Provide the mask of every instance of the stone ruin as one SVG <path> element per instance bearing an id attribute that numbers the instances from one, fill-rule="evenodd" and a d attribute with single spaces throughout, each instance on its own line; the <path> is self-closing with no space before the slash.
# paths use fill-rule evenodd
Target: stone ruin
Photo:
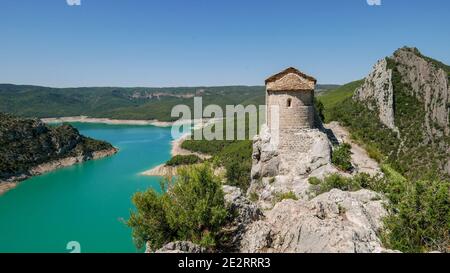
<path id="1" fill-rule="evenodd" d="M 305 74 L 294 68 L 289 68 L 266 80 L 266 104 L 267 108 L 266 117 L 267 124 L 262 127 L 260 134 L 254 138 L 252 177 L 252 183 L 249 192 L 257 192 L 262 200 L 271 199 L 275 192 L 282 192 L 291 191 L 300 196 L 305 195 L 309 186 L 307 178 L 312 175 L 319 177 L 336 171 L 331 164 L 331 156 L 332 146 L 315 111 L 314 104 L 314 91 L 317 80 Z"/>

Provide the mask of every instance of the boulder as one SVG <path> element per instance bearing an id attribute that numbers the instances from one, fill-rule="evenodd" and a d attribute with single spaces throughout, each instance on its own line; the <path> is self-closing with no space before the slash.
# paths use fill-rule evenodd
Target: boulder
<path id="1" fill-rule="evenodd" d="M 253 223 L 248 228 L 242 239 L 240 251 L 246 253 L 359 253 L 386 252 L 382 246 L 378 234 L 382 226 L 382 219 L 387 213 L 383 204 L 384 200 L 379 194 L 366 190 L 355 192 L 345 192 L 338 190 L 333 190 L 308 201 L 285 200 L 277 204 L 274 209 L 266 213 L 266 218 Z"/>
<path id="2" fill-rule="evenodd" d="M 167 244 L 160 249 L 155 252 L 157 253 L 206 253 L 207 251 L 206 249 L 199 246 L 191 242 L 183 241 L 179 241 L 175 242 L 172 242 Z"/>
<path id="3" fill-rule="evenodd" d="M 263 213 L 257 205 L 251 202 L 244 196 L 239 188 L 230 186 L 224 186 L 223 188 L 225 195 L 225 201 L 229 211 L 230 221 L 226 227 L 222 231 L 223 238 L 227 238 L 222 243 L 220 247 L 221 251 L 230 252 L 237 252 L 240 247 L 240 243 L 247 227 L 252 223 L 263 218 Z"/>

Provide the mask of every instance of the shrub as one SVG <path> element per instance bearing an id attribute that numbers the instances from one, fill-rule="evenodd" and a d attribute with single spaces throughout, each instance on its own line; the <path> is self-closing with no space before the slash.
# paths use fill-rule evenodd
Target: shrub
<path id="1" fill-rule="evenodd" d="M 333 189 L 339 189 L 345 191 L 356 191 L 362 188 L 361 187 L 360 183 L 363 179 L 346 178 L 341 175 L 337 174 L 332 174 L 332 175 L 325 177 L 322 181 L 316 178 L 310 179 L 309 182 L 315 183 L 311 185 L 317 184 L 313 187 L 313 191 L 317 196 L 323 193 L 328 192 Z"/>
<path id="2" fill-rule="evenodd" d="M 448 253 L 450 244 L 450 181 L 418 181 L 409 185 L 399 201 L 398 205 L 393 205 L 391 209 L 393 213 L 385 219 L 385 223 L 386 231 L 383 236 L 385 243 L 388 247 L 400 250 L 404 252 L 425 252 L 435 250 Z"/>
<path id="3" fill-rule="evenodd" d="M 316 186 L 320 184 L 321 183 L 323 182 L 319 179 L 315 177 L 310 177 L 308 181 L 309 181 L 310 184 Z"/>
<path id="4" fill-rule="evenodd" d="M 250 179 L 252 163 L 252 141 L 248 140 L 232 141 L 227 141 L 215 140 L 211 141 L 201 140 L 187 140 L 182 143 L 183 148 L 191 151 L 205 153 L 213 156 L 213 163 L 224 167 L 226 171 L 225 176 L 226 176 L 227 184 L 232 186 L 236 186 L 240 188 L 244 191 L 246 191 L 250 185 Z"/>
<path id="5" fill-rule="evenodd" d="M 275 196 L 274 200 L 274 204 L 278 203 L 284 200 L 289 200 L 287 199 L 296 200 L 294 201 L 298 200 L 298 199 L 295 193 L 291 191 L 290 192 L 280 193 L 276 193 Z"/>
<path id="6" fill-rule="evenodd" d="M 235 143 L 224 148 L 217 156 L 220 165 L 224 166 L 226 170 L 226 176 L 227 184 L 232 186 L 236 186 L 240 188 L 245 192 L 247 191 L 250 185 L 251 180 L 250 180 L 252 164 L 252 141 L 239 141 Z"/>
<path id="7" fill-rule="evenodd" d="M 165 164 L 168 166 L 172 166 L 172 167 L 176 166 L 187 165 L 191 165 L 199 163 L 203 162 L 202 161 L 197 155 L 178 155 L 173 157 Z"/>
<path id="8" fill-rule="evenodd" d="M 324 113 L 325 109 L 324 105 L 321 101 L 316 98 L 314 98 L 314 101 L 315 109 L 318 115 L 321 120 L 321 121 L 325 121 L 325 118 Z"/>
<path id="9" fill-rule="evenodd" d="M 257 202 L 259 199 L 259 195 L 255 192 L 251 192 L 249 196 L 249 200 L 252 202 Z"/>
<path id="10" fill-rule="evenodd" d="M 215 177 L 209 165 L 200 165 L 180 169 L 177 178 L 172 182 L 167 180 L 162 184 L 164 192 L 161 196 L 152 189 L 145 192 L 135 194 L 132 201 L 138 210 L 132 212 L 127 224 L 132 228 L 133 238 L 137 247 L 142 248 L 145 243 L 149 242 L 153 250 L 160 248 L 165 244 L 172 241 L 187 240 L 211 248 L 215 246 L 221 229 L 225 223 L 228 215 L 225 204 L 224 197 L 220 181 Z"/>
<path id="11" fill-rule="evenodd" d="M 353 167 L 351 163 L 351 145 L 347 143 L 345 143 L 335 148 L 332 154 L 332 163 L 340 169 L 347 172 L 352 170 L 354 168 Z"/>

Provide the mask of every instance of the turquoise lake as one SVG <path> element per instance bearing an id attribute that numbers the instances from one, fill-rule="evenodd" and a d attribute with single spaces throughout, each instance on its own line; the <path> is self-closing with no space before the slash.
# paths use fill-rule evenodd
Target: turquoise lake
<path id="1" fill-rule="evenodd" d="M 132 209 L 131 196 L 138 191 L 143 191 L 149 188 L 159 189 L 159 178 L 144 177 L 138 174 L 170 159 L 170 154 L 172 137 L 170 128 L 162 128 L 150 126 L 120 126 L 73 123 L 84 135 L 109 142 L 120 149 L 119 153 L 112 157 L 88 162 L 59 170 L 24 181 L 14 189 L 0 196 L 0 252 L 53 253 L 69 253 L 66 247 L 69 242 L 75 241 L 80 243 L 82 253 L 132 253 L 139 252 L 133 244 L 130 229 L 123 223 L 123 219 L 128 219 Z"/>

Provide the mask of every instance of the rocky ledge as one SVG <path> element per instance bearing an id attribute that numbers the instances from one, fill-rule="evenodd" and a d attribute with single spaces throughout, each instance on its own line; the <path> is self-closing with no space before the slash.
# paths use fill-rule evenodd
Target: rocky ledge
<path id="1" fill-rule="evenodd" d="M 379 194 L 365 190 L 357 192 L 345 192 L 338 190 L 333 190 L 308 201 L 284 200 L 276 205 L 273 210 L 267 212 L 264 220 L 257 221 L 248 226 L 247 230 L 243 237 L 240 251 L 247 253 L 361 253 L 384 252 L 378 233 L 382 225 L 382 219 L 386 214 L 383 204 L 383 199 Z"/>

